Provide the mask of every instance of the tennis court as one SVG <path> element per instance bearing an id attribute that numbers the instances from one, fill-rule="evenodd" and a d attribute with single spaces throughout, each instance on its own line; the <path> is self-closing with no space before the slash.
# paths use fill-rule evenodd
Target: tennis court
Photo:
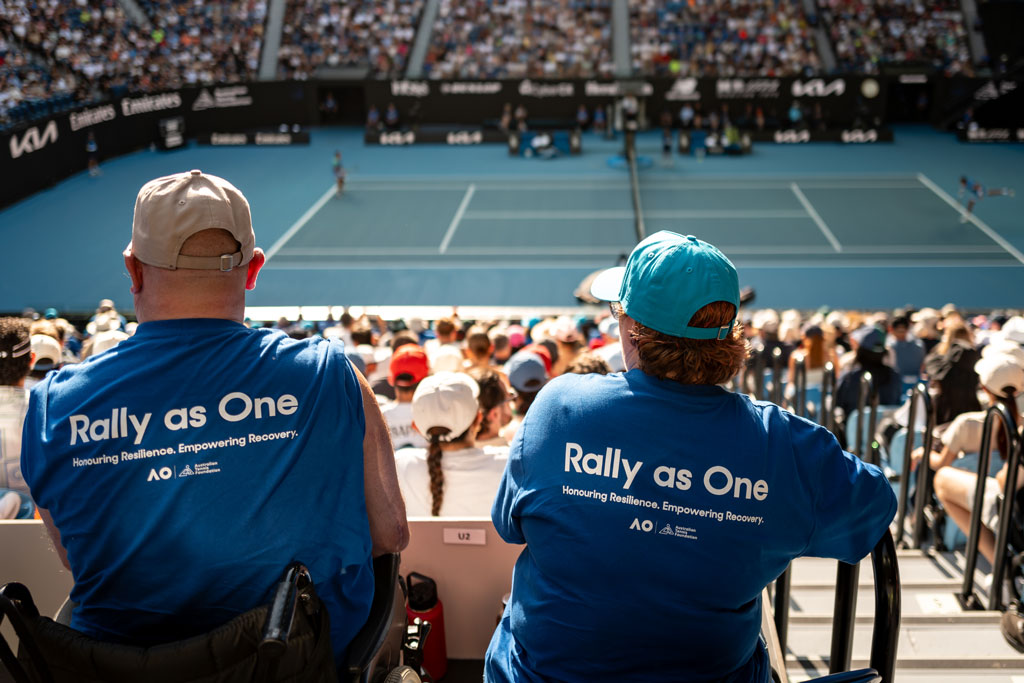
<path id="1" fill-rule="evenodd" d="M 591 271 L 614 265 L 638 240 L 628 171 L 609 163 L 623 143 L 587 136 L 582 156 L 546 161 L 511 158 L 501 146 L 384 148 L 363 146 L 355 129 L 314 130 L 314 145 L 298 148 L 192 148 L 171 154 L 143 152 L 106 163 L 100 180 L 77 176 L 48 191 L 0 212 L 0 237 L 31 254 L 37 252 L 41 224 L 63 249 L 48 252 L 51 278 L 40 279 L 33 261 L 11 263 L 0 294 L 0 309 L 17 310 L 26 305 L 89 311 L 100 298 L 112 297 L 125 309 L 130 302 L 118 255 L 129 235 L 133 194 L 145 179 L 194 167 L 232 179 L 250 198 L 259 242 L 270 258 L 249 301 L 254 305 L 434 305 L 571 306 L 573 288 Z M 757 289 L 755 305 L 808 308 L 822 306 L 871 308 L 956 303 L 970 307 L 1018 307 L 1017 292 L 1024 281 L 1024 232 L 1016 198 L 989 198 L 966 223 L 955 191 L 961 169 L 984 167 L 984 176 L 1010 186 L 1024 184 L 1024 156 L 1018 148 L 951 145 L 948 136 L 916 129 L 897 134 L 897 143 L 867 147 L 762 145 L 748 158 L 679 158 L 663 166 L 657 133 L 641 136 L 637 148 L 654 162 L 639 172 L 639 200 L 647 234 L 663 229 L 695 234 L 719 246 L 738 266 L 742 283 Z M 335 197 L 325 158 L 334 147 L 344 148 L 349 177 L 344 196 Z"/>

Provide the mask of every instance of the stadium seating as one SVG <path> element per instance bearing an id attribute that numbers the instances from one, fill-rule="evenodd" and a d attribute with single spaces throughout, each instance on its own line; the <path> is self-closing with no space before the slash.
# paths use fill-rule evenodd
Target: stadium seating
<path id="1" fill-rule="evenodd" d="M 286 9 L 284 31 L 278 56 L 278 75 L 282 78 L 306 79 L 314 76 L 318 67 L 365 67 L 382 76 L 394 76 L 403 74 L 424 4 L 423 0 L 389 0 L 385 2 L 346 2 L 335 0 L 325 3 L 308 0 L 289 0 Z"/>
<path id="2" fill-rule="evenodd" d="M 535 0 L 499 5 L 479 0 L 468 2 L 442 0 L 439 15 L 434 27 L 424 69 L 430 78 L 550 78 L 612 76 L 610 2 L 604 1 L 555 2 L 551 0 Z"/>
<path id="3" fill-rule="evenodd" d="M 678 0 L 644 0 L 631 5 L 630 30 L 633 68 L 635 72 L 652 75 L 713 76 L 790 76 L 818 72 L 821 68 L 816 46 L 800 3 L 789 0 L 774 2 L 741 1 L 728 4 L 682 2 Z"/>

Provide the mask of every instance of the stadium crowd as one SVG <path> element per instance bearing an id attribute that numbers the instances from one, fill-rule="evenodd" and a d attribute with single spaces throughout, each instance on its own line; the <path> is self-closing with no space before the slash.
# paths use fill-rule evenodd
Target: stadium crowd
<path id="1" fill-rule="evenodd" d="M 423 72 L 431 78 L 549 78 L 611 76 L 613 69 L 611 50 L 612 25 L 609 2 L 547 2 L 543 0 L 525 0 L 500 4 L 476 0 L 465 2 L 443 0 L 434 26 Z"/>
<path id="2" fill-rule="evenodd" d="M 551 317 L 508 321 L 461 321 L 456 314 L 428 323 L 418 318 L 386 322 L 375 316 L 345 314 L 335 321 L 246 322 L 253 327 L 269 327 L 296 339 L 318 336 L 342 340 L 351 363 L 369 380 L 390 429 L 409 515 L 452 514 L 488 515 L 510 441 L 537 393 L 551 379 L 565 373 L 610 373 L 624 370 L 617 324 L 610 314 Z M 856 408 L 860 376 L 870 370 L 886 415 L 893 417 L 879 428 L 886 438 L 907 422 L 894 407 L 902 403 L 905 391 L 923 379 L 933 387 L 939 434 L 967 419 L 975 430 L 964 448 L 981 437 L 976 429 L 986 388 L 974 366 L 987 357 L 1008 358 L 1020 371 L 1020 382 L 1007 370 L 1018 395 L 1024 387 L 1024 317 L 1001 311 L 965 318 L 951 304 L 939 310 L 880 312 L 831 311 L 804 315 L 797 311 L 744 310 L 740 317 L 752 351 L 745 371 L 731 386 L 753 394 L 770 396 L 774 349 L 780 349 L 784 379 L 783 403 L 794 410 L 793 372 L 799 360 L 807 371 L 807 409 L 813 416 L 818 407 L 826 363 L 833 363 L 838 379 L 834 402 L 837 436 L 843 441 L 845 423 Z M 21 322 L 36 363 L 26 368 L 22 394 L 49 371 L 110 349 L 133 333 L 135 328 L 105 299 L 81 331 L 49 309 L 42 316 L 29 312 Z M 430 403 L 442 391 L 454 391 L 464 404 L 455 425 L 446 423 L 446 412 Z M 434 453 L 430 439 L 432 427 L 445 427 L 460 437 Z M 8 479 L 0 487 L 19 490 L 16 459 L 4 464 Z M 767 370 L 766 384 L 757 385 L 757 370 Z M 9 422 L 4 425 L 5 439 L 15 434 Z M 1003 387 L 994 387 L 993 396 L 1000 396 Z M 17 411 L 2 413 L 11 421 Z"/>
<path id="3" fill-rule="evenodd" d="M 308 0 L 290 0 L 287 5 L 280 49 L 278 55 L 278 76 L 282 78 L 303 80 L 312 77 L 318 67 L 369 67 L 375 75 L 384 77 L 401 75 L 404 71 L 423 7 L 423 0 L 389 0 L 385 2 L 344 2 L 337 0 L 325 3 Z"/>
<path id="4" fill-rule="evenodd" d="M 630 29 L 633 70 L 638 73 L 662 76 L 794 76 L 820 72 L 821 62 L 801 4 L 790 0 L 771 1 L 745 0 L 729 3 L 690 3 L 673 0 L 643 0 L 630 5 L 631 12 Z"/>
<path id="5" fill-rule="evenodd" d="M 131 20 L 116 0 L 80 0 L 73 3 L 12 1 L 0 3 L 0 121 L 42 115 L 89 103 L 109 95 L 177 88 L 192 84 L 230 83 L 253 79 L 258 69 L 267 0 L 227 0 L 201 3 L 179 0 L 151 0 L 141 3 L 151 26 L 140 26 Z"/>
<path id="6" fill-rule="evenodd" d="M 896 63 L 917 64 L 925 63 L 948 75 L 974 75 L 963 16 L 959 3 L 947 0 L 929 3 L 888 3 L 858 0 L 818 0 L 822 18 L 828 27 L 839 69 L 843 71 L 877 74 L 883 65 Z"/>

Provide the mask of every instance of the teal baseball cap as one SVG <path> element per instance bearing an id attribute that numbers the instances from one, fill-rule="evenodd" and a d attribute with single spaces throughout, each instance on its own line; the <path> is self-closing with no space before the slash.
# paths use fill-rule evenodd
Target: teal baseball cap
<path id="1" fill-rule="evenodd" d="M 605 301 L 619 301 L 628 316 L 645 326 L 667 335 L 693 339 L 726 339 L 735 325 L 735 318 L 723 327 L 707 328 L 690 327 L 688 323 L 695 313 L 708 304 L 720 301 L 732 303 L 738 313 L 740 300 L 738 276 L 735 268 L 726 256 L 714 246 L 691 235 L 682 235 L 668 231 L 659 231 L 640 242 L 631 253 L 625 266 L 608 269 L 595 279 L 591 288 L 592 296 Z"/>

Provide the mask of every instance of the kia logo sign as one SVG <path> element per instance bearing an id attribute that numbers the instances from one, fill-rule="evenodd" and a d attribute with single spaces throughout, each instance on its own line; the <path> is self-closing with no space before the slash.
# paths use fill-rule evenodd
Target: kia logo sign
<path id="1" fill-rule="evenodd" d="M 818 97 L 841 96 L 845 93 L 846 85 L 844 79 L 836 79 L 826 84 L 825 80 L 820 78 L 802 82 L 798 80 L 793 81 L 791 88 L 792 95 L 795 97 Z"/>
<path id="2" fill-rule="evenodd" d="M 24 154 L 29 154 L 41 149 L 51 142 L 55 142 L 58 138 L 58 131 L 56 121 L 51 120 L 44 128 L 41 135 L 37 127 L 33 127 L 27 130 L 23 135 L 19 141 L 18 135 L 13 135 L 10 139 L 10 152 L 12 160 L 20 157 Z"/>

